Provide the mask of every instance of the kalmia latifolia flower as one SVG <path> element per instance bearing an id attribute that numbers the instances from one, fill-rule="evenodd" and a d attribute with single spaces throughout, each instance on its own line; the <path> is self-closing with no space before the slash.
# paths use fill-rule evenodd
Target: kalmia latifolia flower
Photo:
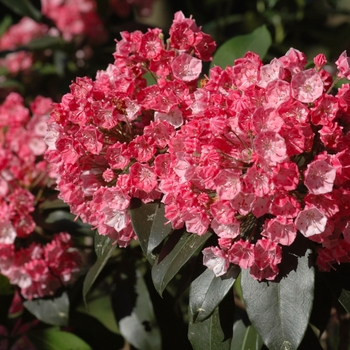
<path id="1" fill-rule="evenodd" d="M 170 30 L 170 37 L 165 44 L 160 29 L 151 29 L 147 32 L 121 33 L 122 39 L 116 44 L 115 61 L 104 71 L 98 72 L 95 79 L 79 78 L 71 85 L 71 90 L 53 109 L 46 138 L 49 147 L 46 155 L 58 177 L 57 185 L 62 199 L 70 205 L 72 212 L 125 247 L 134 236 L 128 211 L 131 198 L 140 198 L 144 203 L 159 200 L 165 204 L 165 216 L 174 229 L 185 227 L 189 233 L 202 235 L 209 230 L 217 236 L 217 245 L 203 249 L 204 264 L 218 276 L 224 275 L 231 263 L 248 269 L 256 280 L 274 280 L 279 273 L 283 249 L 293 244 L 298 236 L 304 241 L 311 240 L 318 254 L 317 263 L 320 270 L 328 271 L 334 263 L 350 262 L 350 257 L 345 248 L 349 244 L 350 166 L 348 125 L 350 101 L 350 84 L 344 84 L 334 96 L 329 94 L 330 76 L 323 68 L 326 58 L 320 54 L 314 59 L 315 67 L 306 69 L 307 60 L 303 53 L 292 48 L 283 56 L 264 65 L 257 54 L 250 52 L 226 68 L 214 67 L 200 85 L 201 61 L 210 59 L 216 44 L 189 18 L 177 12 Z M 344 53 L 336 63 L 341 76 L 347 75 L 346 57 Z M 144 76 L 147 71 L 154 77 L 154 84 L 147 87 Z"/>
<path id="2" fill-rule="evenodd" d="M 73 246 L 73 242 L 69 234 L 62 232 L 54 235 L 50 234 L 45 234 L 45 230 L 37 226 L 33 216 L 35 210 L 42 199 L 41 194 L 46 188 L 54 182 L 54 174 L 49 172 L 47 162 L 42 158 L 47 147 L 43 139 L 47 131 L 47 123 L 53 100 L 39 96 L 31 103 L 30 110 L 24 106 L 22 97 L 16 93 L 10 93 L 0 107 L 0 261 L 0 273 L 8 277 L 11 284 L 18 286 L 23 297 L 29 299 L 47 296 L 53 296 L 58 289 L 74 281 L 80 270 L 81 255 Z"/>

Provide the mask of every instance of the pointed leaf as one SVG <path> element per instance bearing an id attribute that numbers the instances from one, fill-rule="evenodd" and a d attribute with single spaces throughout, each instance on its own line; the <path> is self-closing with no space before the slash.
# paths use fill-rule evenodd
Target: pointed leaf
<path id="1" fill-rule="evenodd" d="M 165 207 L 163 203 L 160 203 L 156 210 L 155 215 L 151 229 L 147 250 L 147 254 L 151 254 L 154 249 L 173 231 L 173 229 L 169 221 L 165 216 Z"/>
<path id="2" fill-rule="evenodd" d="M 86 305 L 86 298 L 87 294 L 95 281 L 113 253 L 116 248 L 116 245 L 109 244 L 111 245 L 107 246 L 102 255 L 96 260 L 95 264 L 91 267 L 86 276 L 84 280 L 83 287 L 83 296 L 84 302 Z"/>
<path id="3" fill-rule="evenodd" d="M 189 324 L 188 337 L 191 343 L 194 350 L 229 350 L 230 348 L 231 339 L 225 339 L 225 335 L 222 329 L 221 324 L 219 311 L 219 307 L 216 307 L 214 311 L 210 317 L 201 322 L 195 323 L 192 322 L 193 316 L 190 311 L 190 319 Z"/>
<path id="4" fill-rule="evenodd" d="M 283 349 L 296 350 L 302 340 L 308 325 L 313 302 L 314 284 L 315 275 L 313 267 L 309 267 L 309 250 L 305 255 L 298 258 L 297 269 L 292 271 L 278 282 L 259 282 L 252 278 L 248 270 L 242 270 L 242 278 L 241 282 L 243 297 L 247 310 L 248 315 L 250 320 L 262 338 L 267 347 L 271 350 L 279 350 Z"/>
<path id="5" fill-rule="evenodd" d="M 74 334 L 67 332 L 61 331 L 57 328 L 52 328 L 28 333 L 27 335 L 32 343 L 33 343 L 36 349 L 45 350 L 92 350 L 90 346 L 85 342 Z"/>
<path id="6" fill-rule="evenodd" d="M 68 324 L 69 306 L 69 301 L 68 296 L 65 291 L 62 296 L 52 299 L 46 299 L 28 300 L 23 303 L 24 307 L 40 320 L 50 325 L 65 326 Z"/>
<path id="7" fill-rule="evenodd" d="M 148 249 L 149 240 L 153 224 L 154 219 L 159 203 L 155 202 L 145 204 L 138 199 L 134 198 L 131 200 L 130 211 L 130 215 L 133 228 L 138 238 L 142 250 L 152 265 L 154 261 L 151 256 L 152 255 L 147 255 Z"/>
<path id="8" fill-rule="evenodd" d="M 147 350 L 161 350 L 161 334 L 155 317 L 151 300 L 146 284 L 140 272 L 136 269 L 136 274 L 134 273 L 132 277 L 122 272 L 123 277 L 117 284 L 115 292 L 112 295 L 112 302 L 118 322 L 120 332 L 128 342 L 138 349 Z M 130 289 L 134 290 L 136 298 L 131 306 L 128 302 Z M 126 304 L 125 297 L 127 300 L 128 308 L 127 312 L 121 312 L 121 310 L 125 308 Z M 133 286 L 129 284 L 133 282 Z"/>
<path id="9" fill-rule="evenodd" d="M 190 310 L 194 317 L 193 322 L 203 321 L 205 319 L 210 316 L 210 315 L 232 287 L 240 270 L 232 266 L 224 276 L 216 277 L 212 270 L 207 269 L 198 277 L 193 281 L 190 287 L 189 304 Z"/>
<path id="10" fill-rule="evenodd" d="M 254 52 L 260 55 L 260 58 L 264 58 L 272 42 L 271 36 L 265 25 L 257 28 L 251 33 L 246 35 L 237 36 L 227 41 L 222 45 L 218 49 L 214 55 L 211 67 L 215 66 L 213 65 L 219 66 L 224 69 L 228 65 L 233 65 L 235 59 L 243 57 L 248 51 Z"/>
<path id="11" fill-rule="evenodd" d="M 252 325 L 246 326 L 241 319 L 234 324 L 233 329 L 233 335 L 231 343 L 231 349 L 229 350 L 234 350 L 238 349 L 243 350 L 260 350 L 264 346 L 261 338 L 255 329 Z"/>
<path id="12" fill-rule="evenodd" d="M 107 236 L 103 235 L 101 235 L 97 232 L 96 231 L 94 238 L 94 244 L 95 252 L 97 256 L 98 259 L 103 259 L 103 257 L 108 251 L 115 242 Z"/>
<path id="13" fill-rule="evenodd" d="M 208 239 L 211 235 L 210 231 L 201 236 L 196 235 L 185 232 L 172 250 L 168 253 L 164 259 L 159 262 L 159 256 L 153 266 L 152 271 L 152 279 L 157 292 L 161 295 L 167 285 L 182 267 L 196 252 Z M 167 248 L 165 245 L 160 253 L 160 257 L 162 255 L 162 251 Z"/>
<path id="14" fill-rule="evenodd" d="M 2 3 L 9 8 L 14 12 L 19 15 L 22 16 L 27 16 L 35 20 L 36 21 L 40 21 L 42 17 L 42 16 L 39 10 L 32 5 L 31 1 L 27 0 L 1 0 L 1 4 Z"/>

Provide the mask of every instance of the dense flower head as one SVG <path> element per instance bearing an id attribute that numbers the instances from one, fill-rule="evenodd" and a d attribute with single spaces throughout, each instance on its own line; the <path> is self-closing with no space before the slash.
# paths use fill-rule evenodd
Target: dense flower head
<path id="1" fill-rule="evenodd" d="M 315 58 L 315 67 L 306 69 L 306 55 L 292 47 L 284 56 L 264 64 L 257 54 L 250 52 L 226 68 L 214 67 L 200 85 L 201 61 L 210 60 L 215 44 L 192 19 L 177 12 L 170 30 L 170 37 L 165 45 L 160 29 L 151 29 L 147 32 L 121 33 L 122 39 L 117 42 L 114 63 L 105 70 L 98 72 L 95 80 L 79 77 L 71 86 L 71 91 L 53 109 L 46 138 L 49 148 L 46 155 L 58 177 L 57 185 L 62 199 L 71 206 L 72 212 L 98 229 L 100 233 L 112 237 L 125 247 L 134 236 L 128 211 L 131 198 L 138 198 L 146 203 L 159 199 L 165 206 L 165 216 L 175 230 L 185 227 L 188 232 L 201 236 L 209 230 L 218 236 L 218 245 L 204 248 L 204 264 L 218 276 L 226 272 L 231 263 L 250 270 L 253 278 L 273 280 L 278 274 L 284 248 L 294 243 L 298 235 L 317 244 L 318 259 L 317 264 L 321 270 L 329 270 L 334 263 L 350 261 L 350 256 L 336 247 L 348 245 L 349 199 L 349 125 L 350 87 L 346 83 L 334 96 L 329 94 L 329 74 L 322 69 L 327 60 L 320 55 Z M 148 87 L 144 76 L 146 72 L 156 80 Z"/>
<path id="2" fill-rule="evenodd" d="M 74 280 L 80 270 L 80 253 L 74 248 L 70 235 L 63 232 L 53 236 L 45 233 L 42 228 L 38 227 L 33 215 L 41 199 L 40 193 L 54 181 L 53 174 L 49 172 L 47 162 L 42 158 L 47 147 L 43 139 L 47 131 L 47 122 L 52 106 L 52 99 L 40 96 L 36 97 L 30 106 L 30 110 L 24 106 L 23 98 L 18 93 L 10 93 L 0 107 L 0 251 L 0 273 L 8 277 L 11 283 L 19 287 L 22 295 L 29 299 L 52 295 L 58 289 Z"/>

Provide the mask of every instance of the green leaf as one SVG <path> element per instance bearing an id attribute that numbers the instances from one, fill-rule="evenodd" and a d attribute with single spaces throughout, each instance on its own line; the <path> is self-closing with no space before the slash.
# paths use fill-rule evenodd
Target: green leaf
<path id="1" fill-rule="evenodd" d="M 72 333 L 61 331 L 57 328 L 52 328 L 48 329 L 42 330 L 28 333 L 27 335 L 36 348 L 42 350 L 92 350 L 90 346 L 85 342 Z"/>
<path id="2" fill-rule="evenodd" d="M 32 39 L 32 40 L 25 46 L 31 50 L 41 50 L 49 48 L 52 48 L 62 44 L 63 40 L 59 37 L 55 37 L 47 35 L 39 38 Z"/>
<path id="3" fill-rule="evenodd" d="M 5 276 L 1 274 L 0 275 L 0 295 L 11 295 L 14 293 L 14 289 L 13 285 L 10 284 L 9 279 Z"/>
<path id="4" fill-rule="evenodd" d="M 329 272 L 322 273 L 322 276 L 326 282 L 331 291 L 335 296 L 347 312 L 350 313 L 350 283 L 348 278 L 350 271 L 350 264 L 339 264 L 336 269 Z"/>
<path id="5" fill-rule="evenodd" d="M 165 207 L 163 203 L 160 203 L 156 210 L 149 238 L 147 249 L 147 255 L 151 254 L 154 249 L 174 230 L 168 220 L 165 216 Z"/>
<path id="6" fill-rule="evenodd" d="M 246 326 L 241 319 L 240 321 L 235 322 L 233 328 L 233 335 L 231 343 L 231 347 L 230 350 L 260 350 L 264 346 L 261 338 L 255 329 L 252 325 Z"/>
<path id="7" fill-rule="evenodd" d="M 70 321 L 69 325 L 74 327 L 76 333 L 78 334 L 89 343 L 94 350 L 105 350 L 110 348 L 112 343 L 115 349 L 122 349 L 124 345 L 124 339 L 119 333 L 117 334 L 106 327 L 103 322 L 107 322 L 109 327 L 112 322 L 116 323 L 114 319 L 114 315 L 111 311 L 111 305 L 109 302 L 109 309 L 107 310 L 111 315 L 110 319 L 106 316 L 106 312 L 101 315 L 102 321 L 91 315 L 92 306 L 89 302 L 89 314 L 84 312 L 72 311 L 70 315 Z M 99 298 L 94 300 L 96 301 L 102 299 Z"/>
<path id="8" fill-rule="evenodd" d="M 125 271 L 120 271 L 121 277 L 117 283 L 116 288 L 112 295 L 112 302 L 115 313 L 117 319 L 120 332 L 126 340 L 136 348 L 144 350 L 161 350 L 161 334 L 155 317 L 153 308 L 149 293 L 145 282 L 139 270 L 133 270 L 131 275 L 127 275 Z M 135 299 L 130 298 L 130 290 L 134 291 Z"/>
<path id="9" fill-rule="evenodd" d="M 19 91 L 23 93 L 24 91 L 24 86 L 19 82 L 13 79 L 7 79 L 5 80 L 0 82 L 0 88 L 15 88 L 19 90 Z"/>
<path id="10" fill-rule="evenodd" d="M 152 271 L 152 279 L 156 290 L 161 295 L 168 284 L 181 268 L 197 251 L 208 239 L 211 235 L 210 231 L 201 236 L 184 232 L 179 240 L 169 253 L 167 244 L 164 245 L 157 260 L 153 266 Z M 166 252 L 165 258 L 159 262 L 159 257 L 162 257 L 162 252 Z M 177 231 L 174 231 L 170 238 L 174 236 Z"/>
<path id="11" fill-rule="evenodd" d="M 241 282 L 243 297 L 246 307 L 249 319 L 262 338 L 269 350 L 279 350 L 284 349 L 293 350 L 297 349 L 304 336 L 309 320 L 313 303 L 314 284 L 315 276 L 314 268 L 309 266 L 309 255 L 310 251 L 308 250 L 305 255 L 297 258 L 297 265 L 296 270 L 290 271 L 288 275 L 280 280 L 280 282 L 271 281 L 267 282 L 258 282 L 252 277 L 247 269 L 242 270 L 242 277 Z"/>
<path id="12" fill-rule="evenodd" d="M 0 38 L 3 35 L 12 24 L 12 20 L 11 16 L 7 15 L 2 19 L 2 20 L 0 24 Z"/>
<path id="13" fill-rule="evenodd" d="M 84 280 L 83 287 L 83 297 L 85 305 L 86 305 L 86 297 L 90 289 L 97 278 L 101 272 L 111 256 L 116 248 L 116 244 L 114 245 L 110 241 L 108 246 L 107 244 L 105 248 L 95 263 L 90 269 L 87 274 Z"/>
<path id="14" fill-rule="evenodd" d="M 222 329 L 221 324 L 219 311 L 219 307 L 216 307 L 214 311 L 210 317 L 201 322 L 195 323 L 192 322 L 193 316 L 190 311 L 188 337 L 191 343 L 194 350 L 229 350 L 230 348 L 231 339 L 225 339 L 225 335 Z"/>
<path id="15" fill-rule="evenodd" d="M 214 55 L 211 67 L 215 66 L 213 65 L 219 66 L 224 69 L 228 65 L 233 65 L 235 59 L 241 58 L 249 51 L 255 52 L 260 55 L 260 58 L 264 58 L 272 42 L 271 36 L 265 25 L 257 28 L 250 34 L 238 36 L 234 37 L 226 42 L 220 46 Z"/>
<path id="16" fill-rule="evenodd" d="M 134 230 L 139 240 L 140 245 L 149 262 L 153 264 L 156 257 L 151 253 L 173 230 L 171 225 L 165 217 L 165 213 L 164 204 L 155 202 L 146 204 L 137 199 L 133 199 L 131 203 L 130 212 L 131 219 Z"/>
<path id="17" fill-rule="evenodd" d="M 159 203 L 155 202 L 145 204 L 139 199 L 134 198 L 131 200 L 130 211 L 130 215 L 133 228 L 137 236 L 142 250 L 150 263 L 153 264 L 155 257 L 148 253 L 149 238 L 150 238 L 155 216 L 159 206 Z"/>
<path id="18" fill-rule="evenodd" d="M 69 300 L 68 296 L 65 291 L 62 296 L 52 299 L 46 299 L 28 300 L 23 303 L 24 307 L 40 320 L 50 325 L 65 326 L 68 324 L 69 306 Z"/>
<path id="19" fill-rule="evenodd" d="M 113 245 L 114 241 L 107 236 L 103 235 L 101 235 L 97 232 L 96 231 L 94 238 L 94 248 L 98 259 L 103 259 L 103 258 L 106 253 Z"/>
<path id="20" fill-rule="evenodd" d="M 225 275 L 218 277 L 209 269 L 207 269 L 198 277 L 193 281 L 190 287 L 189 302 L 190 311 L 194 318 L 192 322 L 199 322 L 209 317 L 214 310 L 231 288 L 235 281 L 240 270 L 232 266 Z"/>
<path id="21" fill-rule="evenodd" d="M 2 4 L 3 4 L 17 14 L 21 16 L 27 16 L 39 22 L 41 20 L 42 16 L 39 10 L 32 5 L 31 1 L 27 0 L 0 0 Z"/>

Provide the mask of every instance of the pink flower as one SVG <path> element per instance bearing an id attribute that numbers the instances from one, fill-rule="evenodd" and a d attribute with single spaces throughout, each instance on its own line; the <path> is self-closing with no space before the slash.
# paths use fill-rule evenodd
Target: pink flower
<path id="1" fill-rule="evenodd" d="M 223 251 L 216 247 L 207 247 L 202 251 L 203 255 L 203 264 L 209 268 L 211 270 L 212 270 L 217 277 L 224 275 L 226 273 L 229 266 L 229 262 L 227 258 L 224 254 Z"/>
<path id="2" fill-rule="evenodd" d="M 194 80 L 198 78 L 201 72 L 202 68 L 202 61 L 196 58 L 195 58 L 188 54 L 183 53 L 176 57 L 173 61 L 171 65 L 174 77 L 182 81 L 189 82 Z"/>
<path id="3" fill-rule="evenodd" d="M 305 237 L 309 237 L 314 235 L 321 234 L 325 230 L 327 222 L 327 218 L 325 214 L 315 207 L 310 207 L 300 211 L 295 220 L 295 226 Z"/>
<path id="4" fill-rule="evenodd" d="M 338 74 L 337 74 L 339 78 L 345 78 L 350 79 L 350 59 L 347 55 L 347 51 L 343 51 L 341 55 L 340 55 L 338 59 L 335 63 L 338 70 Z"/>
<path id="5" fill-rule="evenodd" d="M 254 144 L 256 151 L 259 156 L 270 164 L 273 165 L 277 163 L 280 163 L 286 159 L 287 153 L 285 139 L 277 133 L 272 131 L 264 131 L 266 132 L 261 132 L 256 136 L 254 140 Z"/>
<path id="6" fill-rule="evenodd" d="M 309 70 L 302 71 L 294 75 L 293 75 L 291 83 L 291 93 L 294 98 L 299 101 L 305 103 L 309 103 L 313 102 L 319 98 L 322 94 L 324 89 L 323 82 L 319 74 L 313 69 L 307 69 Z"/>
<path id="7" fill-rule="evenodd" d="M 305 173 L 305 183 L 310 193 L 315 194 L 324 194 L 332 191 L 334 182 L 336 175 L 336 170 L 324 160 L 316 160 L 309 164 Z"/>

